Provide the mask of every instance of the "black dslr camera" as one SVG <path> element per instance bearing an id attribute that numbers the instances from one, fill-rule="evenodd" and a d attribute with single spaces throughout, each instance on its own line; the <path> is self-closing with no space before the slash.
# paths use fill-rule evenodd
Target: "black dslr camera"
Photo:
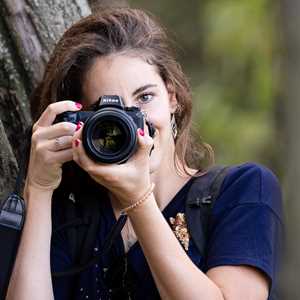
<path id="1" fill-rule="evenodd" d="M 88 156 L 96 162 L 109 163 L 124 163 L 131 157 L 136 150 L 137 144 L 137 139 L 136 132 L 138 128 L 144 129 L 144 115 L 138 107 L 125 107 L 122 98 L 116 95 L 106 95 L 101 97 L 95 106 L 93 105 L 93 111 L 65 112 L 57 116 L 55 123 L 62 122 L 71 122 L 76 124 L 80 121 L 85 123 L 83 130 L 82 137 L 83 145 Z M 149 135 L 153 137 L 156 129 L 151 124 L 146 121 L 148 127 Z"/>

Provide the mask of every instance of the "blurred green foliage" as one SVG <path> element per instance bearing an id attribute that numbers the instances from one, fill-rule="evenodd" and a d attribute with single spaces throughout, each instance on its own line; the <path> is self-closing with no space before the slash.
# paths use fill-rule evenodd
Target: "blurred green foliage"
<path id="1" fill-rule="evenodd" d="M 238 163 L 246 161 L 257 161 L 265 164 L 273 168 L 277 168 L 278 147 L 275 147 L 277 138 L 275 113 L 276 101 L 279 92 L 277 87 L 279 78 L 277 16 L 276 6 L 269 0 L 209 0 L 202 1 L 154 0 L 150 1 L 142 0 L 132 0 L 128 3 L 134 7 L 146 9 L 156 15 L 167 28 L 179 47 L 178 58 L 189 78 L 193 88 L 194 112 L 193 120 L 196 127 L 203 140 L 212 145 L 216 153 L 216 162 L 225 164 Z"/>

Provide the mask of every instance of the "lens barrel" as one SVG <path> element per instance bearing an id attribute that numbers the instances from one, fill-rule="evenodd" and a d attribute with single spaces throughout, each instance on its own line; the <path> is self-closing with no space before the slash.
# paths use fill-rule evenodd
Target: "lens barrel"
<path id="1" fill-rule="evenodd" d="M 82 137 L 83 145 L 87 153 L 94 161 L 104 163 L 122 163 L 128 160 L 135 151 L 137 146 L 137 135 L 136 137 L 137 126 L 134 121 L 129 115 L 119 108 L 110 107 L 108 108 L 103 108 L 94 113 L 86 122 L 83 128 L 83 135 Z"/>

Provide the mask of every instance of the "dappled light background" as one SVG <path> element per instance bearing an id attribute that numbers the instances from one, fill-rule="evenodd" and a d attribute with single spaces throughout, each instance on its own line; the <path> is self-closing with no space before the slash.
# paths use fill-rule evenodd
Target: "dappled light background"
<path id="1" fill-rule="evenodd" d="M 259 0 L 192 0 L 188 1 L 170 0 L 131 0 L 127 3 L 134 7 L 146 9 L 159 18 L 176 42 L 178 58 L 192 85 L 194 106 L 193 115 L 194 128 L 199 136 L 213 147 L 217 164 L 237 164 L 249 161 L 254 161 L 266 165 L 278 176 L 283 190 L 285 224 L 287 233 L 284 254 L 280 276 L 280 299 L 300 299 L 298 282 L 300 263 L 300 256 L 297 250 L 300 245 L 299 233 L 300 228 L 299 217 L 300 206 L 297 201 L 299 193 L 298 189 L 300 164 L 298 157 L 299 144 L 294 142 L 300 139 L 294 134 L 300 126 L 297 115 L 300 111 L 299 99 L 300 91 L 296 79 L 300 69 L 300 44 L 297 33 L 300 25 L 295 21 L 300 12 L 300 5 L 288 0 L 281 1 Z"/>
<path id="2" fill-rule="evenodd" d="M 248 161 L 255 161 L 263 163 L 274 169 L 281 175 L 280 163 L 277 159 L 280 141 L 277 136 L 276 112 L 276 101 L 278 94 L 278 74 L 280 65 L 278 59 L 278 50 L 277 7 L 268 0 L 242 0 L 176 1 L 172 0 L 156 1 L 128 1 L 132 6 L 145 8 L 155 14 L 167 28 L 175 40 L 179 49 L 178 57 L 190 79 L 193 88 L 194 110 L 193 120 L 198 133 L 204 141 L 210 144 L 215 150 L 217 163 L 232 164 Z"/>

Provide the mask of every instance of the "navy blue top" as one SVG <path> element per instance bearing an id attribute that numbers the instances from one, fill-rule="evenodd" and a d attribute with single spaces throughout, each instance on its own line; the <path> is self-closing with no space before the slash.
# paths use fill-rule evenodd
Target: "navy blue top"
<path id="1" fill-rule="evenodd" d="M 212 209 L 211 224 L 208 236 L 208 249 L 206 258 L 201 257 L 191 239 L 187 254 L 200 270 L 204 272 L 213 267 L 228 265 L 249 265 L 261 270 L 270 279 L 271 291 L 268 300 L 276 300 L 275 291 L 277 279 L 276 275 L 278 268 L 283 234 L 281 193 L 277 179 L 267 168 L 251 163 L 247 163 L 242 165 L 231 167 L 223 183 L 219 196 Z M 81 274 L 76 284 L 68 277 L 53 280 L 54 295 L 56 300 L 63 300 L 70 299 L 70 294 L 75 292 L 77 299 L 109 299 L 109 290 L 112 287 L 107 284 L 107 273 L 113 264 L 118 264 L 126 267 L 130 278 L 130 284 L 132 292 L 132 299 L 154 300 L 160 298 L 142 250 L 137 241 L 125 255 L 121 234 L 119 235 L 110 253 L 95 265 Z M 72 266 L 66 236 L 62 233 L 53 237 L 51 244 L 51 265 L 53 270 L 58 271 L 68 269 Z M 95 254 L 99 250 L 110 229 L 116 221 L 110 202 L 106 200 L 103 205 L 100 228 L 94 250 Z M 192 180 L 190 180 L 177 194 L 162 213 L 168 222 L 170 217 L 175 217 L 179 211 L 184 213 L 185 207 L 185 198 Z M 54 217 L 59 206 L 54 207 Z M 55 217 L 52 222 L 59 222 Z M 121 263 L 117 260 L 123 259 Z"/>

